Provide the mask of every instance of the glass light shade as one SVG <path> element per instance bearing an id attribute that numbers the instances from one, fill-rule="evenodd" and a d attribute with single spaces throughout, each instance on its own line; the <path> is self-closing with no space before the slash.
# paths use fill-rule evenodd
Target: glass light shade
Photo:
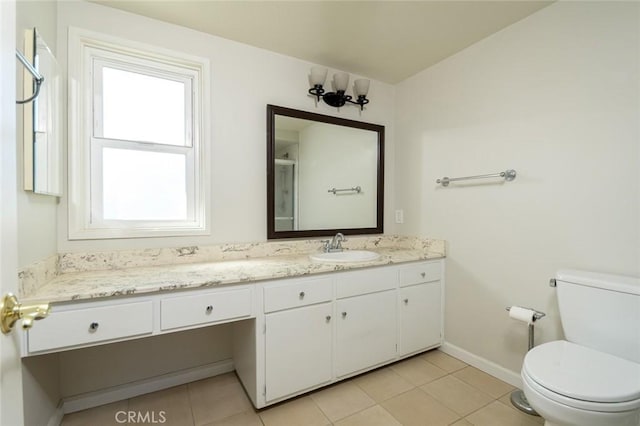
<path id="1" fill-rule="evenodd" d="M 357 96 L 366 96 L 368 92 L 370 84 L 370 80 L 366 79 L 358 79 L 354 81 L 354 94 Z"/>
<path id="2" fill-rule="evenodd" d="M 320 85 L 323 86 L 325 82 L 327 74 L 327 68 L 319 67 L 312 67 L 311 69 L 310 78 L 310 82 L 312 86 Z"/>
<path id="3" fill-rule="evenodd" d="M 349 74 L 347 73 L 342 72 L 338 73 L 336 73 L 333 77 L 335 89 L 337 91 L 346 91 L 348 86 L 349 80 Z"/>

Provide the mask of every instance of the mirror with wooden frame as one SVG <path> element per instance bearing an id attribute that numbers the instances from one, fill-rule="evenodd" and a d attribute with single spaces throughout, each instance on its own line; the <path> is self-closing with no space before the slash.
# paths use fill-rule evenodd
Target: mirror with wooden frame
<path id="1" fill-rule="evenodd" d="M 276 106 L 267 105 L 267 239 L 327 236 L 340 232 L 347 235 L 383 233 L 384 175 L 384 126 Z"/>

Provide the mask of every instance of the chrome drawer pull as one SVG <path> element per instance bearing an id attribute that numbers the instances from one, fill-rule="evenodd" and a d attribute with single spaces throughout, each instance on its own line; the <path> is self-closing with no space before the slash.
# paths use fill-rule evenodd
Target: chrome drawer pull
<path id="1" fill-rule="evenodd" d="M 408 304 L 409 300 L 408 298 L 405 298 L 404 301 L 405 304 Z"/>
<path id="2" fill-rule="evenodd" d="M 209 314 L 212 312 L 213 308 L 213 306 L 212 305 L 208 305 L 206 308 L 206 313 Z"/>
<path id="3" fill-rule="evenodd" d="M 302 299 L 304 299 L 305 295 L 305 292 L 303 291 L 302 290 L 299 294 L 299 298 Z"/>
<path id="4" fill-rule="evenodd" d="M 426 277 L 426 273 L 424 272 L 423 272 L 420 274 L 422 278 L 425 278 Z"/>
<path id="5" fill-rule="evenodd" d="M 326 316 L 326 320 L 328 323 L 331 319 L 331 316 L 329 315 Z"/>
<path id="6" fill-rule="evenodd" d="M 347 312 L 342 312 L 342 314 L 341 314 L 343 318 L 346 318 L 347 314 Z"/>
<path id="7" fill-rule="evenodd" d="M 92 322 L 89 327 L 90 332 L 96 332 L 99 326 L 99 323 L 97 322 Z"/>

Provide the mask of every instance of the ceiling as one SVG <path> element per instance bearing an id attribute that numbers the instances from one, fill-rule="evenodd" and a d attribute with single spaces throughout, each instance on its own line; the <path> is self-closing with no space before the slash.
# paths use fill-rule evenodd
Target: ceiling
<path id="1" fill-rule="evenodd" d="M 94 0 L 97 3 L 179 25 L 319 64 L 389 83 L 395 84 L 552 3 L 551 1 L 365 1 L 308 0 L 296 1 L 134 0 Z"/>

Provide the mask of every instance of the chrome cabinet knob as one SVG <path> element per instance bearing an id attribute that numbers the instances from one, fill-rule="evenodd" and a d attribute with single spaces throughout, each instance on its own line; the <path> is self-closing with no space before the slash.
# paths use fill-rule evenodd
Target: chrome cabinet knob
<path id="1" fill-rule="evenodd" d="M 347 314 L 347 312 L 342 312 L 341 314 L 343 318 L 346 318 Z"/>
<path id="2" fill-rule="evenodd" d="M 426 273 L 424 272 L 423 272 L 420 274 L 422 278 L 425 278 L 426 277 Z"/>
<path id="3" fill-rule="evenodd" d="M 302 290 L 299 294 L 299 298 L 302 299 L 304 299 L 305 295 L 305 292 L 303 291 Z"/>
<path id="4" fill-rule="evenodd" d="M 206 313 L 209 314 L 212 312 L 213 308 L 213 306 L 212 305 L 208 305 L 206 308 Z"/>
<path id="5" fill-rule="evenodd" d="M 409 300 L 410 299 L 406 298 L 403 300 L 405 304 L 408 304 Z"/>
<path id="6" fill-rule="evenodd" d="M 326 317 L 326 321 L 329 322 L 331 319 L 331 315 L 327 315 Z"/>
<path id="7" fill-rule="evenodd" d="M 98 322 L 92 322 L 89 327 L 90 332 L 96 332 L 98 330 L 99 324 Z"/>

